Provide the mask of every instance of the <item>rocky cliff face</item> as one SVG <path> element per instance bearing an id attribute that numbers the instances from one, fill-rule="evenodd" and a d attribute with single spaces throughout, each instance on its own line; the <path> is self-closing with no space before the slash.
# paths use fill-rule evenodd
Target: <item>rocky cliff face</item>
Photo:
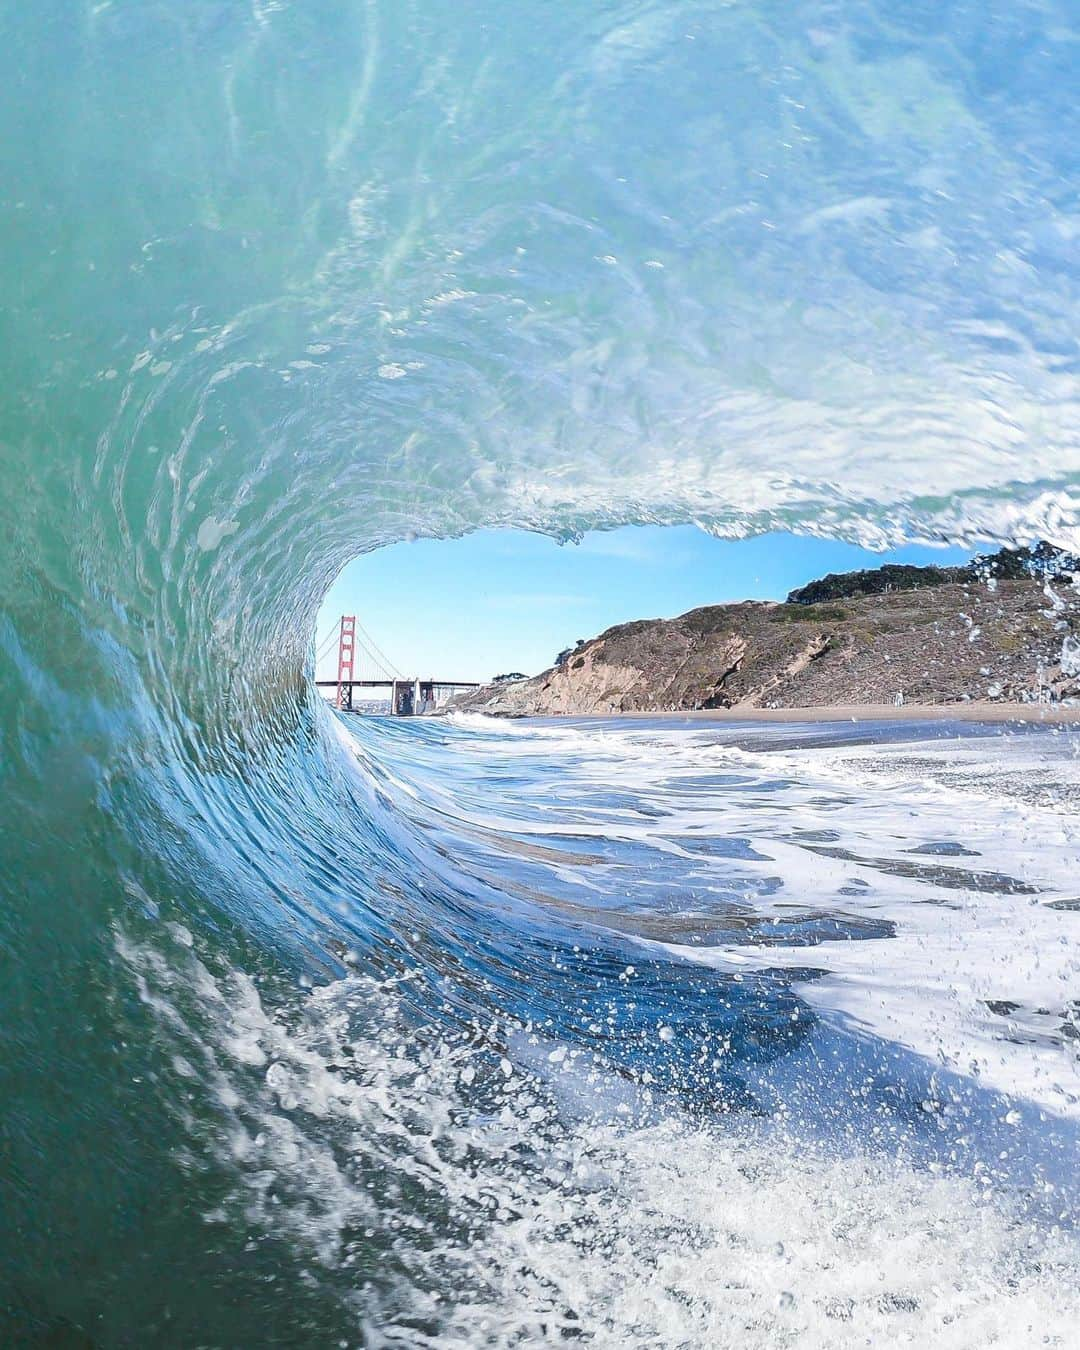
<path id="1" fill-rule="evenodd" d="M 1080 697 L 1080 587 L 1026 580 L 945 584 L 926 589 L 846 598 L 841 603 L 816 605 L 749 602 L 700 608 L 673 620 L 644 620 L 614 627 L 580 646 L 561 664 L 532 679 L 486 687 L 456 701 L 456 708 L 506 716 L 684 710 L 707 708 L 795 707 L 892 703 L 900 694 L 906 703 L 937 704 L 970 700 L 1025 701 L 1042 697 Z"/>

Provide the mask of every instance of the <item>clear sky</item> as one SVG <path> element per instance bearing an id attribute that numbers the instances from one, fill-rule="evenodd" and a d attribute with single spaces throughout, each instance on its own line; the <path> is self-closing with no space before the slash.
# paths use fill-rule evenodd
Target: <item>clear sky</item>
<path id="1" fill-rule="evenodd" d="M 886 561 L 950 564 L 972 556 L 963 550 L 911 547 L 879 554 L 841 543 L 776 534 L 738 541 L 720 541 L 694 528 L 635 527 L 587 535 L 582 543 L 559 545 L 547 537 L 516 531 L 482 531 L 458 540 L 402 543 L 359 558 L 349 564 L 328 593 L 318 617 L 317 638 L 321 642 L 343 613 L 353 614 L 404 676 L 484 680 L 511 670 L 533 675 L 551 664 L 559 651 L 614 624 L 638 618 L 671 617 L 701 605 L 739 599 L 783 599 L 791 589 L 825 573 L 877 566 Z M 331 651 L 318 665 L 318 678 L 334 678 L 336 653 Z M 367 658 L 361 653 L 359 678 L 371 674 Z"/>

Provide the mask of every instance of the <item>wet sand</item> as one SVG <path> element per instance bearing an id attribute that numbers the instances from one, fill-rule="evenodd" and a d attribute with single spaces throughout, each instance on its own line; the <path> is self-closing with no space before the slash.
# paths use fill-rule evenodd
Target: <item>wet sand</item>
<path id="1" fill-rule="evenodd" d="M 1080 723 L 1080 706 L 971 701 L 951 704 L 925 705 L 918 704 L 892 705 L 837 705 L 813 707 L 786 707 L 776 708 L 742 707 L 663 712 L 634 712 L 611 714 L 620 718 L 665 718 L 708 721 L 797 723 L 802 722 L 928 720 L 1005 723 L 1014 722 L 1055 724 Z"/>

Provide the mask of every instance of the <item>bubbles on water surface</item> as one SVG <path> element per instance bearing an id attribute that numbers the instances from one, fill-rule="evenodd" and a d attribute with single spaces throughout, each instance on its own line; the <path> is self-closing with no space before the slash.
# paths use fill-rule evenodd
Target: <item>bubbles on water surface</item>
<path id="1" fill-rule="evenodd" d="M 784 1134 L 828 1032 L 889 1048 L 920 1138 L 949 1128 L 955 1078 L 1012 1094 L 997 1152 L 1035 1145 L 1069 1160 L 1075 977 L 1059 939 L 1077 898 L 1064 880 L 1070 837 L 1030 764 L 949 767 L 921 832 L 907 828 L 913 770 L 800 760 L 796 732 L 763 769 L 749 740 L 719 775 L 710 750 L 686 773 L 646 731 L 592 750 L 488 730 L 493 755 L 529 754 L 521 793 L 481 791 L 488 765 L 455 758 L 457 810 L 437 820 L 405 798 L 411 750 L 403 737 L 368 746 L 361 783 L 309 701 L 302 669 L 317 601 L 348 557 L 394 539 L 514 524 L 570 538 L 591 525 L 694 520 L 732 536 L 780 526 L 851 539 L 1076 537 L 1075 263 L 1068 201 L 1079 140 L 1069 64 L 1075 23 L 1065 0 L 988 7 L 571 5 L 518 13 L 504 5 L 125 3 L 72 15 L 46 0 L 4 27 L 5 257 L 0 764 L 10 806 L 0 833 L 5 1016 L 18 1100 L 5 1117 L 4 1191 L 24 1220 L 0 1236 L 3 1273 L 35 1327 L 120 1345 L 139 1333 L 201 1344 L 254 1339 L 242 1298 L 257 1290 L 258 1335 L 410 1345 L 590 1338 L 600 1344 L 1009 1343 L 1069 1334 L 1072 1258 L 1043 1227 L 1030 1234 L 981 1194 L 1014 1184 L 1015 1158 L 947 1177 L 847 1150 L 822 1156 Z M 998 792 L 971 867 L 889 846 L 951 840 L 958 814 Z M 405 983 L 377 1012 L 352 969 L 370 962 Z M 515 1015 L 476 1045 L 451 1036 L 485 1004 Z M 555 860 L 497 844 L 529 844 L 559 809 Z M 721 793 L 727 817 L 707 850 L 690 844 Z M 558 781 L 567 751 L 595 788 Z M 176 943 L 131 931 L 175 920 Z M 449 779 L 413 764 L 434 801 Z M 102 944 L 126 932 L 119 966 Z"/>
<path id="2" fill-rule="evenodd" d="M 556 1343 L 842 1347 L 856 1344 L 1067 1345 L 1075 1319 L 1076 1248 L 1071 1240 L 1012 1213 L 973 1180 L 948 1179 L 897 1161 L 817 1146 L 784 1119 L 729 1118 L 722 1127 L 652 1108 L 571 1046 L 549 1051 L 543 1037 L 525 1032 L 501 1055 L 480 1037 L 411 1028 L 391 987 L 352 979 L 315 989 L 303 1009 L 266 1008 L 248 979 L 234 972 L 215 978 L 189 948 L 166 953 L 121 937 L 119 951 L 169 1032 L 198 1064 L 213 1114 L 190 1118 L 192 1153 L 214 1151 L 231 1184 L 215 1209 L 203 1214 L 209 1243 L 240 1229 L 252 1250 L 287 1237 L 306 1264 L 305 1280 L 320 1300 L 345 1311 L 344 1334 L 390 1346 Z"/>

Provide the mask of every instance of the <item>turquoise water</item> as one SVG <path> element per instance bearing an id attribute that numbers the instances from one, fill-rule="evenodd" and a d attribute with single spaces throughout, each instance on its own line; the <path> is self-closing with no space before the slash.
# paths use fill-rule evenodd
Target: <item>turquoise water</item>
<path id="1" fill-rule="evenodd" d="M 1067 1336 L 1071 1201 L 1047 1201 L 1071 1152 L 1070 966 L 988 975 L 968 1002 L 1020 1002 L 992 1064 L 975 1075 L 962 1057 L 991 1024 L 910 1026 L 919 997 L 897 977 L 883 994 L 821 951 L 891 950 L 924 922 L 890 904 L 825 905 L 820 851 L 765 862 L 782 826 L 725 828 L 730 778 L 749 773 L 758 812 L 786 801 L 795 829 L 822 830 L 798 784 L 836 773 L 821 746 L 774 778 L 763 746 L 705 751 L 692 739 L 516 740 L 508 730 L 367 724 L 344 736 L 307 683 L 315 614 L 327 586 L 350 557 L 396 539 L 514 525 L 565 536 L 610 524 L 693 521 L 730 536 L 783 527 L 869 543 L 1035 535 L 1078 544 L 1075 9 L 1068 4 L 766 3 L 507 5 L 331 0 L 45 0 L 0 6 L 0 785 L 0 1316 L 6 1342 L 82 1345 L 508 1344 L 587 1335 L 599 1344 L 840 1344 L 842 1335 L 944 1334 L 976 1346 L 996 1300 L 1018 1345 L 1036 1323 Z M 1063 768 L 1047 801 L 981 805 L 1008 850 L 953 881 L 972 902 L 941 941 L 956 968 L 1005 958 L 983 939 L 990 872 L 1047 894 L 1029 943 L 1070 957 L 1070 781 Z M 798 1092 L 782 1066 L 829 1059 L 852 1066 L 895 1052 L 881 1138 L 825 1108 L 836 1088 Z M 664 766 L 680 769 L 679 810 L 703 803 L 712 852 L 691 866 L 653 831 L 611 830 L 611 811 L 656 821 Z M 960 1079 L 974 1138 L 936 1156 L 922 1136 L 934 1043 Z M 861 779 L 836 792 L 850 814 L 827 847 L 901 862 Z M 703 964 L 693 951 L 761 947 L 754 906 L 811 888 L 821 903 L 783 918 L 769 962 Z M 968 777 L 1015 753 L 1022 779 L 1071 762 L 1067 739 L 974 746 Z M 953 1299 L 907 1251 L 912 1232 L 947 1254 Z M 728 925 L 700 924 L 701 886 L 719 887 Z M 555 800 L 563 812 L 539 842 L 517 827 Z M 901 840 L 916 849 L 950 841 L 940 827 Z M 597 923 L 618 892 L 634 919 Z M 878 1287 L 905 1260 L 916 1288 Z"/>

